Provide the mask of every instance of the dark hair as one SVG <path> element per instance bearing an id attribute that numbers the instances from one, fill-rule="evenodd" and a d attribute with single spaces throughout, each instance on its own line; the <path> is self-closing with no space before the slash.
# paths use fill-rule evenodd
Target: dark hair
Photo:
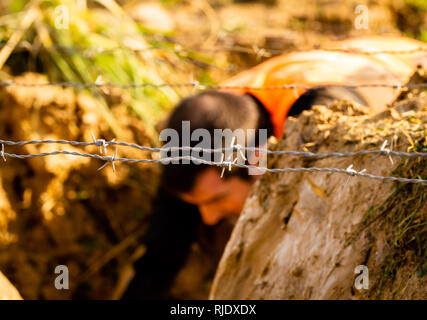
<path id="1" fill-rule="evenodd" d="M 173 111 L 163 127 L 176 130 L 181 138 L 182 134 L 182 121 L 190 121 L 190 126 L 191 132 L 197 129 L 202 128 L 207 129 L 213 138 L 215 129 L 229 129 L 233 131 L 240 128 L 244 130 L 249 129 L 255 129 L 255 136 L 258 140 L 259 134 L 259 129 L 266 129 L 269 137 L 272 133 L 272 126 L 270 122 L 268 113 L 258 100 L 248 94 L 241 95 L 218 91 L 207 91 L 186 98 L 181 101 Z M 193 164 L 169 164 L 164 167 L 162 178 L 162 186 L 170 192 L 175 193 L 189 192 L 194 185 L 196 176 L 208 167 L 200 163 L 199 165 Z M 249 181 L 251 177 L 247 173 L 247 169 L 237 168 L 233 168 L 232 172 L 227 174 L 225 177 L 236 176 Z M 190 146 L 195 146 L 200 141 L 192 141 Z M 254 146 L 260 145 L 263 141 L 255 141 Z M 211 148 L 215 148 L 212 140 Z"/>
<path id="2" fill-rule="evenodd" d="M 319 105 L 330 106 L 337 100 L 345 100 L 357 103 L 363 105 L 367 105 L 366 100 L 359 94 L 354 90 L 349 88 L 337 86 L 332 86 L 328 87 L 324 87 L 312 89 L 307 91 L 302 95 L 298 98 L 292 106 L 287 116 L 297 116 L 305 110 L 309 110 L 314 105 Z"/>

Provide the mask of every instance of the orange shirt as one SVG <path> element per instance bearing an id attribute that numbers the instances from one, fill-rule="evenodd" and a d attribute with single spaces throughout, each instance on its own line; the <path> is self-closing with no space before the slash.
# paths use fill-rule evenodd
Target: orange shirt
<path id="1" fill-rule="evenodd" d="M 382 83 L 397 85 L 402 85 L 406 83 L 415 70 L 417 65 L 422 65 L 427 71 L 427 51 L 421 51 L 409 54 L 391 54 L 387 53 L 368 55 L 362 53 L 329 51 L 322 49 L 285 54 L 272 58 L 248 70 L 242 72 L 222 83 L 223 86 L 254 87 L 261 88 L 296 84 L 308 87 L 319 85 L 332 84 L 341 85 L 345 84 L 352 85 Z M 224 91 L 240 94 L 249 93 L 255 96 L 263 104 L 270 115 L 276 138 L 281 136 L 287 115 L 292 105 L 306 90 L 302 88 L 294 89 L 271 89 L 267 90 L 247 88 L 245 89 L 224 89 Z M 355 51 L 404 51 L 422 48 L 427 49 L 427 44 L 420 41 L 402 37 L 392 36 L 365 36 L 331 43 L 324 49 L 345 49 Z M 399 94 L 399 90 L 390 88 L 380 88 L 367 87 L 355 89 L 367 102 L 373 110 L 381 110 Z"/>

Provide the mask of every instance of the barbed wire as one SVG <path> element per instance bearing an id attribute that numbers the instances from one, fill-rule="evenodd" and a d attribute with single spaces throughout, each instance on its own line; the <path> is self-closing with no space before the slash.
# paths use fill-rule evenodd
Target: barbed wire
<path id="1" fill-rule="evenodd" d="M 206 148 L 186 146 L 176 147 L 166 147 L 159 148 L 143 146 L 133 143 L 121 142 L 113 140 L 108 141 L 104 139 L 95 139 L 94 137 L 93 142 L 86 142 L 63 140 L 54 140 L 48 139 L 42 140 L 14 141 L 4 140 L 0 139 L 0 144 L 15 146 L 23 146 L 31 144 L 61 144 L 84 147 L 85 146 L 96 146 L 104 148 L 104 152 L 106 152 L 106 147 L 111 146 L 124 146 L 134 148 L 143 151 L 153 152 L 157 153 L 162 152 L 187 151 L 213 153 L 221 153 L 227 151 L 240 151 L 258 152 L 273 155 L 286 155 L 313 158 L 326 158 L 333 157 L 342 158 L 369 155 L 388 156 L 396 156 L 410 158 L 414 158 L 418 157 L 427 158 L 427 152 L 403 152 L 386 149 L 374 150 L 364 150 L 345 153 L 339 152 L 317 153 L 302 151 L 276 150 L 272 150 L 264 148 L 252 147 L 246 147 L 238 145 L 235 145 L 231 147 L 213 148 Z"/>
<path id="2" fill-rule="evenodd" d="M 88 57 L 94 57 L 101 54 L 110 54 L 117 51 L 126 50 L 137 52 L 142 52 L 146 51 L 159 50 L 171 51 L 177 54 L 186 54 L 194 52 L 236 52 L 252 54 L 263 57 L 269 57 L 290 52 L 302 52 L 314 50 L 333 52 L 338 52 L 355 54 L 370 55 L 388 54 L 395 55 L 409 55 L 421 52 L 427 52 L 427 47 L 420 46 L 412 49 L 400 50 L 361 50 L 349 48 L 330 48 L 318 46 L 314 46 L 310 48 L 302 49 L 293 48 L 289 51 L 277 49 L 263 48 L 256 46 L 248 47 L 237 45 L 228 46 L 226 45 L 218 45 L 214 48 L 185 48 L 179 44 L 173 43 L 168 43 L 168 45 L 173 47 L 151 45 L 141 48 L 133 48 L 125 46 L 118 46 L 109 48 L 98 46 L 73 46 L 57 44 L 46 46 L 21 43 L 14 47 L 14 51 L 25 50 L 34 52 L 41 51 L 60 50 L 65 53 L 72 53 L 79 52 Z M 0 44 L 0 48 L 10 45 L 8 43 Z"/>
<path id="3" fill-rule="evenodd" d="M 357 171 L 350 166 L 346 169 L 332 168 L 319 168 L 315 167 L 307 168 L 266 168 L 253 165 L 240 164 L 229 161 L 220 161 L 222 162 L 209 161 L 199 158 L 190 156 L 170 157 L 159 159 L 143 159 L 121 158 L 117 158 L 117 148 L 114 156 L 104 156 L 96 154 L 83 153 L 72 151 L 57 151 L 23 155 L 7 153 L 2 150 L 1 155 L 6 162 L 6 157 L 12 158 L 23 159 L 59 155 L 69 155 L 85 157 L 106 161 L 107 162 L 98 169 L 99 170 L 103 169 L 108 163 L 112 164 L 114 170 L 115 170 L 114 163 L 117 162 L 142 163 L 155 163 L 168 164 L 175 161 L 180 161 L 184 160 L 191 161 L 195 163 L 222 167 L 231 169 L 231 167 L 235 167 L 258 170 L 271 173 L 304 172 L 311 172 L 341 173 L 353 176 L 358 176 L 383 181 L 389 181 L 405 183 L 427 184 L 427 180 L 423 179 L 373 175 L 365 172 L 367 170 Z"/>
<path id="4" fill-rule="evenodd" d="M 390 54 L 402 55 L 405 54 L 414 54 L 420 52 L 427 52 L 427 47 L 418 47 L 413 49 L 401 50 L 375 50 L 367 51 L 354 49 L 338 48 L 326 48 L 318 46 L 314 46 L 306 49 L 301 49 L 293 48 L 288 52 L 302 52 L 315 50 L 331 52 L 335 52 L 350 53 L 367 55 Z M 279 54 L 287 53 L 283 50 L 263 48 L 259 48 L 255 46 L 251 48 L 240 46 L 235 46 L 225 50 L 236 51 L 240 52 L 253 53 L 259 55 L 264 53 Z"/>
<path id="5" fill-rule="evenodd" d="M 220 89 L 265 90 L 296 89 L 313 89 L 329 87 L 343 87 L 349 89 L 354 89 L 366 87 L 388 88 L 399 89 L 426 88 L 427 84 L 392 84 L 388 83 L 356 84 L 326 84 L 311 86 L 296 84 L 289 84 L 277 86 L 252 87 L 248 86 L 231 86 L 204 84 L 196 81 L 181 83 L 137 83 L 125 84 L 97 81 L 90 83 L 68 82 L 70 81 L 57 82 L 35 83 L 25 83 L 8 80 L 1 80 L 0 87 L 16 86 L 23 87 L 39 87 L 52 86 L 82 88 L 104 88 L 106 87 L 128 89 L 145 88 L 149 87 L 158 89 L 168 87 L 172 88 L 185 87 L 190 87 L 194 89 L 209 89 L 216 90 Z M 242 46 L 226 46 L 207 49 L 200 48 L 190 49 L 184 49 L 181 45 L 173 43 L 168 43 L 174 47 L 172 48 L 161 46 L 149 46 L 142 48 L 133 48 L 120 46 L 109 48 L 94 46 L 71 46 L 56 44 L 48 46 L 21 43 L 14 47 L 14 50 L 29 50 L 33 51 L 42 50 L 59 50 L 66 52 L 85 54 L 85 51 L 92 51 L 98 54 L 110 53 L 119 50 L 143 51 L 161 49 L 174 51 L 178 53 L 196 51 L 237 51 L 249 53 L 253 52 L 264 57 L 266 53 L 278 54 L 283 53 L 283 50 L 278 50 L 262 48 L 255 46 L 250 48 Z M 311 49 L 292 49 L 292 52 L 301 52 L 311 50 L 316 50 L 336 52 L 353 53 L 369 55 L 386 54 L 413 54 L 419 52 L 427 52 L 427 47 L 421 47 L 405 50 L 369 50 L 367 51 L 343 48 L 323 48 L 316 46 Z M 0 48 L 10 45 L 7 43 L 2 43 Z"/>
<path id="6" fill-rule="evenodd" d="M 202 84 L 197 81 L 182 83 L 161 83 L 157 84 L 151 83 L 144 83 L 124 84 L 104 82 L 83 83 L 75 82 L 57 82 L 31 83 L 17 82 L 9 80 L 2 80 L 0 83 L 0 87 L 8 87 L 12 86 L 21 87 L 46 87 L 53 86 L 83 88 L 102 88 L 104 87 L 128 89 L 144 88 L 148 87 L 155 88 L 161 88 L 168 87 L 172 88 L 181 87 L 191 87 L 202 90 L 208 89 L 215 90 L 268 90 L 295 89 L 304 89 L 306 90 L 333 87 L 340 87 L 349 89 L 366 88 L 383 88 L 402 89 L 406 90 L 411 89 L 427 88 L 427 83 L 400 84 L 380 83 L 344 84 L 325 84 L 310 86 L 298 84 L 289 84 L 274 86 L 255 87 L 251 86 L 212 85 L 208 84 Z"/>
<path id="7" fill-rule="evenodd" d="M 157 163 L 168 164 L 172 162 L 184 160 L 194 161 L 195 163 L 219 166 L 224 168 L 227 167 L 231 170 L 232 166 L 241 168 L 261 170 L 272 173 L 297 172 L 317 172 L 344 173 L 354 176 L 359 176 L 378 180 L 417 183 L 427 183 L 427 180 L 421 179 L 380 176 L 364 173 L 364 170 L 358 172 L 351 168 L 351 166 L 346 169 L 332 168 L 261 168 L 257 166 L 244 164 L 235 163 L 235 161 L 223 161 L 219 162 L 211 161 L 191 156 L 165 157 L 158 159 L 143 159 L 117 158 L 117 146 L 125 146 L 134 148 L 145 151 L 158 152 L 182 151 L 211 152 L 237 151 L 241 150 L 266 152 L 268 154 L 288 155 L 304 157 L 324 158 L 327 157 L 350 157 L 360 155 L 371 155 L 398 156 L 410 158 L 417 157 L 427 157 L 427 153 L 412 152 L 412 153 L 392 151 L 388 149 L 381 148 L 380 150 L 368 150 L 345 153 L 334 152 L 328 153 L 319 153 L 279 150 L 270 150 L 262 148 L 234 146 L 226 148 L 206 149 L 194 147 L 151 148 L 132 143 L 109 141 L 102 139 L 96 139 L 92 133 L 93 142 L 86 142 L 62 140 L 44 140 L 16 141 L 0 140 L 2 147 L 0 154 L 5 162 L 7 157 L 21 159 L 59 155 L 69 155 L 85 157 L 106 161 L 99 169 L 103 169 L 110 162 L 115 172 L 115 162 L 143 163 Z M 4 152 L 4 145 L 17 146 L 23 146 L 29 144 L 66 144 L 74 146 L 87 146 L 92 145 L 100 147 L 100 152 L 107 152 L 106 147 L 113 144 L 115 147 L 115 156 L 105 156 L 97 154 L 84 153 L 73 151 L 57 151 L 22 155 Z"/>

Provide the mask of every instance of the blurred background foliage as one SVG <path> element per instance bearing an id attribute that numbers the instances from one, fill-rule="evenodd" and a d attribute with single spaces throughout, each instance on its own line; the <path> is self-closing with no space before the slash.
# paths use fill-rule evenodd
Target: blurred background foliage
<path id="1" fill-rule="evenodd" d="M 211 58 L 196 52 L 181 52 L 180 48 L 163 37 L 169 32 L 150 29 L 133 19 L 113 0 L 80 1 L 76 0 L 35 0 L 29 1 L 15 0 L 3 5 L 0 23 L 0 44 L 3 51 L 0 55 L 0 67 L 3 67 L 1 57 L 8 67 L 8 74 L 3 69 L 0 75 L 2 80 L 25 71 L 32 71 L 47 74 L 49 81 L 55 82 L 102 83 L 133 84 L 140 85 L 146 83 L 158 84 L 180 82 L 189 82 L 193 79 L 189 75 L 195 65 L 187 60 L 203 63 L 214 63 Z M 147 87 L 132 88 L 124 90 L 116 89 L 113 94 L 109 88 L 95 88 L 89 89 L 92 96 L 96 97 L 105 120 L 120 139 L 121 133 L 119 125 L 110 112 L 108 97 L 119 96 L 129 107 L 129 111 L 143 120 L 147 133 L 153 137 L 155 123 L 178 101 L 180 96 L 189 94 L 188 88 L 173 88 L 165 86 L 158 88 Z M 210 81 L 208 73 L 201 73 L 202 81 Z M 157 140 L 153 139 L 154 145 Z"/>

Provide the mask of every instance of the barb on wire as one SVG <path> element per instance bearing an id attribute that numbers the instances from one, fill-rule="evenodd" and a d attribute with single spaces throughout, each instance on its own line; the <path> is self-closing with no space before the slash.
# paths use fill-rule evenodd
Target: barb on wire
<path id="1" fill-rule="evenodd" d="M 349 164 L 351 165 L 347 167 L 346 170 L 350 176 L 354 176 L 360 173 L 362 174 L 367 171 L 365 170 L 367 169 L 364 169 L 360 171 L 359 172 L 353 169 L 353 164 Z M 344 190 L 350 178 L 349 176 L 345 183 L 343 187 Z"/>
<path id="2" fill-rule="evenodd" d="M 101 153 L 107 154 L 107 146 L 115 142 L 115 139 L 111 139 L 113 140 L 107 142 L 105 139 L 96 139 L 94 134 L 92 130 L 91 132 L 91 136 L 93 140 L 93 144 L 94 144 L 100 148 L 100 153 L 103 154 Z M 79 144 L 75 144 L 73 145 L 77 145 Z M 71 142 L 70 144 L 72 144 Z"/>
<path id="3" fill-rule="evenodd" d="M 111 163 L 113 171 L 114 173 L 115 171 L 115 166 L 114 161 L 118 160 L 117 159 L 117 147 L 115 147 L 115 153 L 113 157 L 109 156 L 105 157 L 107 158 L 107 162 L 101 166 L 98 170 L 99 171 L 106 167 L 109 163 Z"/>
<path id="4" fill-rule="evenodd" d="M 234 135 L 233 137 L 230 144 L 230 148 L 227 148 L 231 151 L 235 151 L 234 150 L 238 151 L 243 160 L 247 160 L 244 154 L 240 145 L 241 144 L 235 144 L 236 137 Z M 221 155 L 221 163 L 223 163 L 228 164 L 228 168 L 230 172 L 232 164 L 235 164 L 238 160 L 237 156 L 233 161 L 233 153 L 229 154 L 229 155 L 226 162 L 224 162 L 224 158 L 225 156 L 223 152 Z M 220 178 L 223 178 L 225 167 L 223 167 L 221 173 Z"/>
<path id="5" fill-rule="evenodd" d="M 4 161 L 5 163 L 6 161 L 4 150 L 4 144 L 2 144 L 1 152 L 1 156 Z"/>
<path id="6" fill-rule="evenodd" d="M 381 147 L 381 151 L 385 152 L 385 155 L 387 155 L 392 165 L 394 165 L 394 162 L 391 156 L 393 152 L 392 153 L 393 142 L 393 138 L 391 139 L 390 148 L 386 148 L 387 144 L 388 144 L 388 140 L 385 140 Z M 377 154 L 377 155 L 371 158 L 371 160 L 373 160 L 379 157 L 380 155 L 381 154 Z"/>
<path id="7" fill-rule="evenodd" d="M 229 161 L 222 162 L 209 161 L 199 158 L 190 156 L 174 157 L 158 159 L 141 159 L 117 158 L 117 152 L 114 157 L 70 151 L 53 151 L 55 152 L 50 152 L 34 154 L 28 154 L 24 155 L 20 154 L 3 153 L 5 157 L 24 159 L 39 157 L 59 155 L 71 155 L 92 158 L 100 160 L 107 161 L 107 164 L 111 162 L 113 166 L 113 170 L 115 171 L 114 162 L 145 163 L 162 163 L 167 160 L 170 163 L 174 161 L 189 160 L 196 163 L 224 167 L 229 167 L 233 166 L 242 168 L 253 169 L 262 169 L 266 172 L 275 173 L 298 172 L 312 172 L 343 173 L 352 176 L 358 176 L 383 181 L 390 181 L 406 183 L 427 184 L 427 179 L 408 178 L 387 176 L 379 176 L 366 173 L 363 170 L 358 172 L 350 167 L 346 169 L 332 168 L 319 168 L 315 167 L 305 168 L 265 168 L 252 165 L 241 164 Z M 105 163 L 100 169 L 104 168 L 106 165 Z"/>

